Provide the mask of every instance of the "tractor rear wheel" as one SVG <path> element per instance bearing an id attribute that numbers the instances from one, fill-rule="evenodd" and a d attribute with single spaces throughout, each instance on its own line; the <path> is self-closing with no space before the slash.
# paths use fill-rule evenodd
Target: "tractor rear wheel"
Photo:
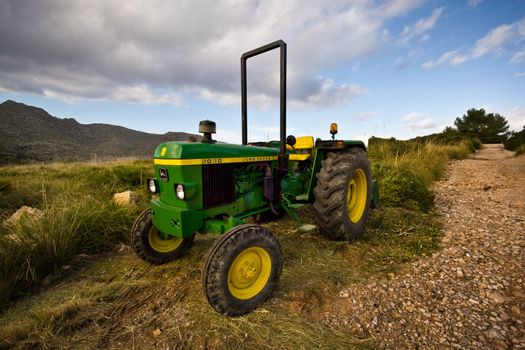
<path id="1" fill-rule="evenodd" d="M 137 255 L 145 261 L 157 265 L 165 263 L 179 258 L 191 245 L 195 235 L 183 238 L 166 235 L 161 233 L 152 223 L 151 209 L 147 209 L 139 216 L 133 225 L 132 230 L 132 246 Z"/>
<path id="2" fill-rule="evenodd" d="M 282 268 L 282 252 L 277 238 L 267 229 L 260 225 L 239 225 L 222 236 L 214 243 L 206 260 L 203 272 L 203 289 L 209 303 L 219 313 L 230 316 L 236 316 L 248 313 L 266 301 L 277 285 Z"/>
<path id="3" fill-rule="evenodd" d="M 351 148 L 350 150 L 336 153 L 328 153 L 327 159 L 323 160 L 321 169 L 317 175 L 317 185 L 314 190 L 315 202 L 313 206 L 316 220 L 321 234 L 330 239 L 351 241 L 360 236 L 363 232 L 370 208 L 371 196 L 371 176 L 369 162 L 365 151 L 359 148 Z"/>

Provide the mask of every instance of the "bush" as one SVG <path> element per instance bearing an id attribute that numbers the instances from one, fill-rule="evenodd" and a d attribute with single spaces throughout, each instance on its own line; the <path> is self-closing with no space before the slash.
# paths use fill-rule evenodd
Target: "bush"
<path id="1" fill-rule="evenodd" d="M 509 135 L 508 139 L 504 141 L 504 144 L 505 148 L 511 151 L 517 151 L 521 146 L 525 144 L 525 126 L 524 126 L 522 131 L 518 132 L 513 132 L 509 133 Z"/>
<path id="2" fill-rule="evenodd" d="M 480 140 L 476 138 L 472 138 L 471 140 L 470 138 L 470 147 L 471 151 L 473 151 L 481 149 L 483 146 Z"/>
<path id="3" fill-rule="evenodd" d="M 374 170 L 374 175 L 378 177 L 380 184 L 381 203 L 386 206 L 393 207 L 401 207 L 412 210 L 427 212 L 432 209 L 434 197 L 432 193 L 421 179 L 413 173 L 408 168 L 395 168 L 386 166 L 377 166 Z"/>

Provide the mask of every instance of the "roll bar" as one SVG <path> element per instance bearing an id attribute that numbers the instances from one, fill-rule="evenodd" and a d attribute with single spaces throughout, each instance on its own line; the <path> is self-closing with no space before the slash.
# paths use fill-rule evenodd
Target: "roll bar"
<path id="1" fill-rule="evenodd" d="M 287 51 L 287 45 L 283 40 L 279 40 L 263 46 L 245 53 L 241 57 L 241 99 L 242 121 L 242 144 L 247 146 L 247 68 L 247 59 L 275 49 L 280 48 L 280 143 L 279 166 L 279 170 L 286 171 L 287 166 L 286 161 L 286 73 Z"/>

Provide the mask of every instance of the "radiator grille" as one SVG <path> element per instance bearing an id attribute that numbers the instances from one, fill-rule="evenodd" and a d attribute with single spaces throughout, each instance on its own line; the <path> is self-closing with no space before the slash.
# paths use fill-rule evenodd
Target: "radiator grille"
<path id="1" fill-rule="evenodd" d="M 218 165 L 203 165 L 202 168 L 203 190 L 203 201 L 204 209 L 212 208 L 230 203 L 235 201 L 235 164 L 220 164 Z"/>

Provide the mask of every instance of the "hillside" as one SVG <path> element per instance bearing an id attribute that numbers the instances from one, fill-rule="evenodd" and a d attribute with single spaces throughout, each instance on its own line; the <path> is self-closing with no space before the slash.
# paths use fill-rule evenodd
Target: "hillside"
<path id="1" fill-rule="evenodd" d="M 81 124 L 71 117 L 63 119 L 52 116 L 43 109 L 8 100 L 0 105 L 0 163 L 35 161 L 102 159 L 121 157 L 138 157 L 150 158 L 156 146 L 161 142 L 177 140 L 187 140 L 191 135 L 199 140 L 201 136 L 180 132 L 169 132 L 163 135 L 147 133 L 129 129 L 119 126 L 104 124 Z"/>

